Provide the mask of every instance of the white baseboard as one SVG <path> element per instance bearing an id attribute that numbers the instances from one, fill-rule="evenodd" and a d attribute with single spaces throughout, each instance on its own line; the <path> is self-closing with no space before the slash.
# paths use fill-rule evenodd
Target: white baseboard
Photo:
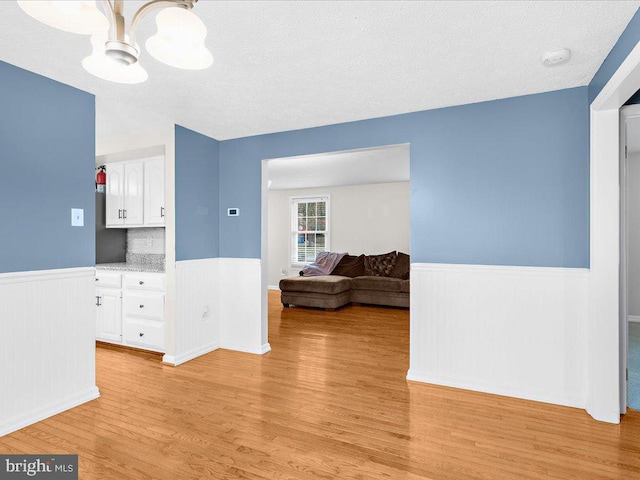
<path id="1" fill-rule="evenodd" d="M 241 345 L 227 344 L 222 345 L 220 348 L 228 350 L 238 351 L 239 352 L 255 354 L 260 355 L 267 353 L 271 350 L 270 343 L 262 344 L 258 349 L 253 349 L 249 347 Z"/>
<path id="2" fill-rule="evenodd" d="M 279 286 L 275 285 L 268 285 L 268 290 L 271 290 L 280 291 Z"/>
<path id="3" fill-rule="evenodd" d="M 462 381 L 458 379 L 430 375 L 410 369 L 407 374 L 406 380 L 410 381 L 462 389 L 467 390 L 503 396 L 535 401 L 577 408 L 585 408 L 584 399 L 569 397 L 562 398 L 524 391 L 520 389 L 517 390 L 501 386 L 490 385 L 472 381 Z"/>
<path id="4" fill-rule="evenodd" d="M 89 390 L 76 395 L 70 396 L 61 401 L 53 403 L 29 412 L 17 416 L 4 421 L 0 422 L 0 437 L 8 434 L 57 414 L 75 407 L 100 397 L 98 387 L 94 387 Z"/>
<path id="5" fill-rule="evenodd" d="M 162 359 L 163 363 L 172 365 L 177 366 L 187 362 L 201 356 L 216 350 L 221 346 L 216 342 L 211 344 L 203 346 L 181 354 L 173 356 L 174 355 L 164 355 Z"/>
<path id="6" fill-rule="evenodd" d="M 630 315 L 628 315 L 628 322 L 640 323 L 640 316 Z"/>

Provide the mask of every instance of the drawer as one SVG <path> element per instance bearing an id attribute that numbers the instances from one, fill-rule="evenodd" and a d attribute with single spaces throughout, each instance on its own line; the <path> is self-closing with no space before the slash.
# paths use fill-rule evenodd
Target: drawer
<path id="1" fill-rule="evenodd" d="M 114 272 L 108 272 L 100 270 L 96 270 L 95 281 L 97 287 L 104 287 L 121 288 L 121 274 Z"/>
<path id="2" fill-rule="evenodd" d="M 128 273 L 124 275 L 124 288 L 134 290 L 156 291 L 165 292 L 165 274 L 135 273 Z"/>
<path id="3" fill-rule="evenodd" d="M 164 295 L 149 295 L 126 292 L 123 296 L 124 310 L 124 315 L 129 316 L 142 317 L 154 319 L 160 321 L 164 320 Z"/>
<path id="4" fill-rule="evenodd" d="M 123 337 L 125 344 L 160 351 L 164 351 L 164 324 L 160 322 L 156 322 L 151 320 L 125 318 Z"/>

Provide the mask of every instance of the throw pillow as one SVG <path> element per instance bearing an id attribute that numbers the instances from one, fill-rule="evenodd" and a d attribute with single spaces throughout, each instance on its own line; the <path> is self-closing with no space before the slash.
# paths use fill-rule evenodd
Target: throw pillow
<path id="1" fill-rule="evenodd" d="M 338 275 L 345 276 L 353 278 L 359 276 L 364 276 L 364 255 L 356 256 L 345 255 L 331 273 L 331 275 Z"/>
<path id="2" fill-rule="evenodd" d="M 410 273 L 410 256 L 401 252 L 397 253 L 396 261 L 389 275 L 391 277 L 405 280 L 409 279 Z"/>
<path id="3" fill-rule="evenodd" d="M 396 258 L 396 252 L 393 251 L 385 254 L 375 255 L 369 255 L 365 257 L 364 266 L 366 276 L 375 276 L 388 277 L 395 264 Z"/>

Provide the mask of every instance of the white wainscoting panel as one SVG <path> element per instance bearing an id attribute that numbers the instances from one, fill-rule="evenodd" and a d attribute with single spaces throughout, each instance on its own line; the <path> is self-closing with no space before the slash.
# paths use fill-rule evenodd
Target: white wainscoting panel
<path id="1" fill-rule="evenodd" d="M 100 396 L 95 381 L 95 269 L 91 267 L 0 274 L 0 436 L 6 434 Z"/>
<path id="2" fill-rule="evenodd" d="M 587 382 L 588 302 L 588 270 L 581 269 L 432 264 L 411 264 L 411 327 L 410 366 L 407 379 L 582 408 L 586 406 Z"/>
<path id="3" fill-rule="evenodd" d="M 183 261 L 176 262 L 176 311 L 174 336 L 175 340 L 175 355 L 164 355 L 163 362 L 178 365 L 219 348 L 220 344 L 220 327 L 219 258 L 214 258 L 206 259 Z"/>
<path id="4" fill-rule="evenodd" d="M 260 259 L 235 258 L 220 258 L 220 319 L 221 323 L 220 336 L 220 343 L 222 348 L 258 354 L 263 354 L 270 350 L 269 344 L 261 342 L 262 324 L 262 307 L 261 303 L 262 295 L 261 287 L 262 281 L 261 263 Z"/>

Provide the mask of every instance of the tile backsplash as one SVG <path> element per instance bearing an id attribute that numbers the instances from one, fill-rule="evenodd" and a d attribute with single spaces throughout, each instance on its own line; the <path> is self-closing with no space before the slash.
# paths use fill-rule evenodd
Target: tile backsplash
<path id="1" fill-rule="evenodd" d="M 127 230 L 127 247 L 126 256 L 127 262 L 136 263 L 164 263 L 165 253 L 165 228 L 134 228 Z"/>

